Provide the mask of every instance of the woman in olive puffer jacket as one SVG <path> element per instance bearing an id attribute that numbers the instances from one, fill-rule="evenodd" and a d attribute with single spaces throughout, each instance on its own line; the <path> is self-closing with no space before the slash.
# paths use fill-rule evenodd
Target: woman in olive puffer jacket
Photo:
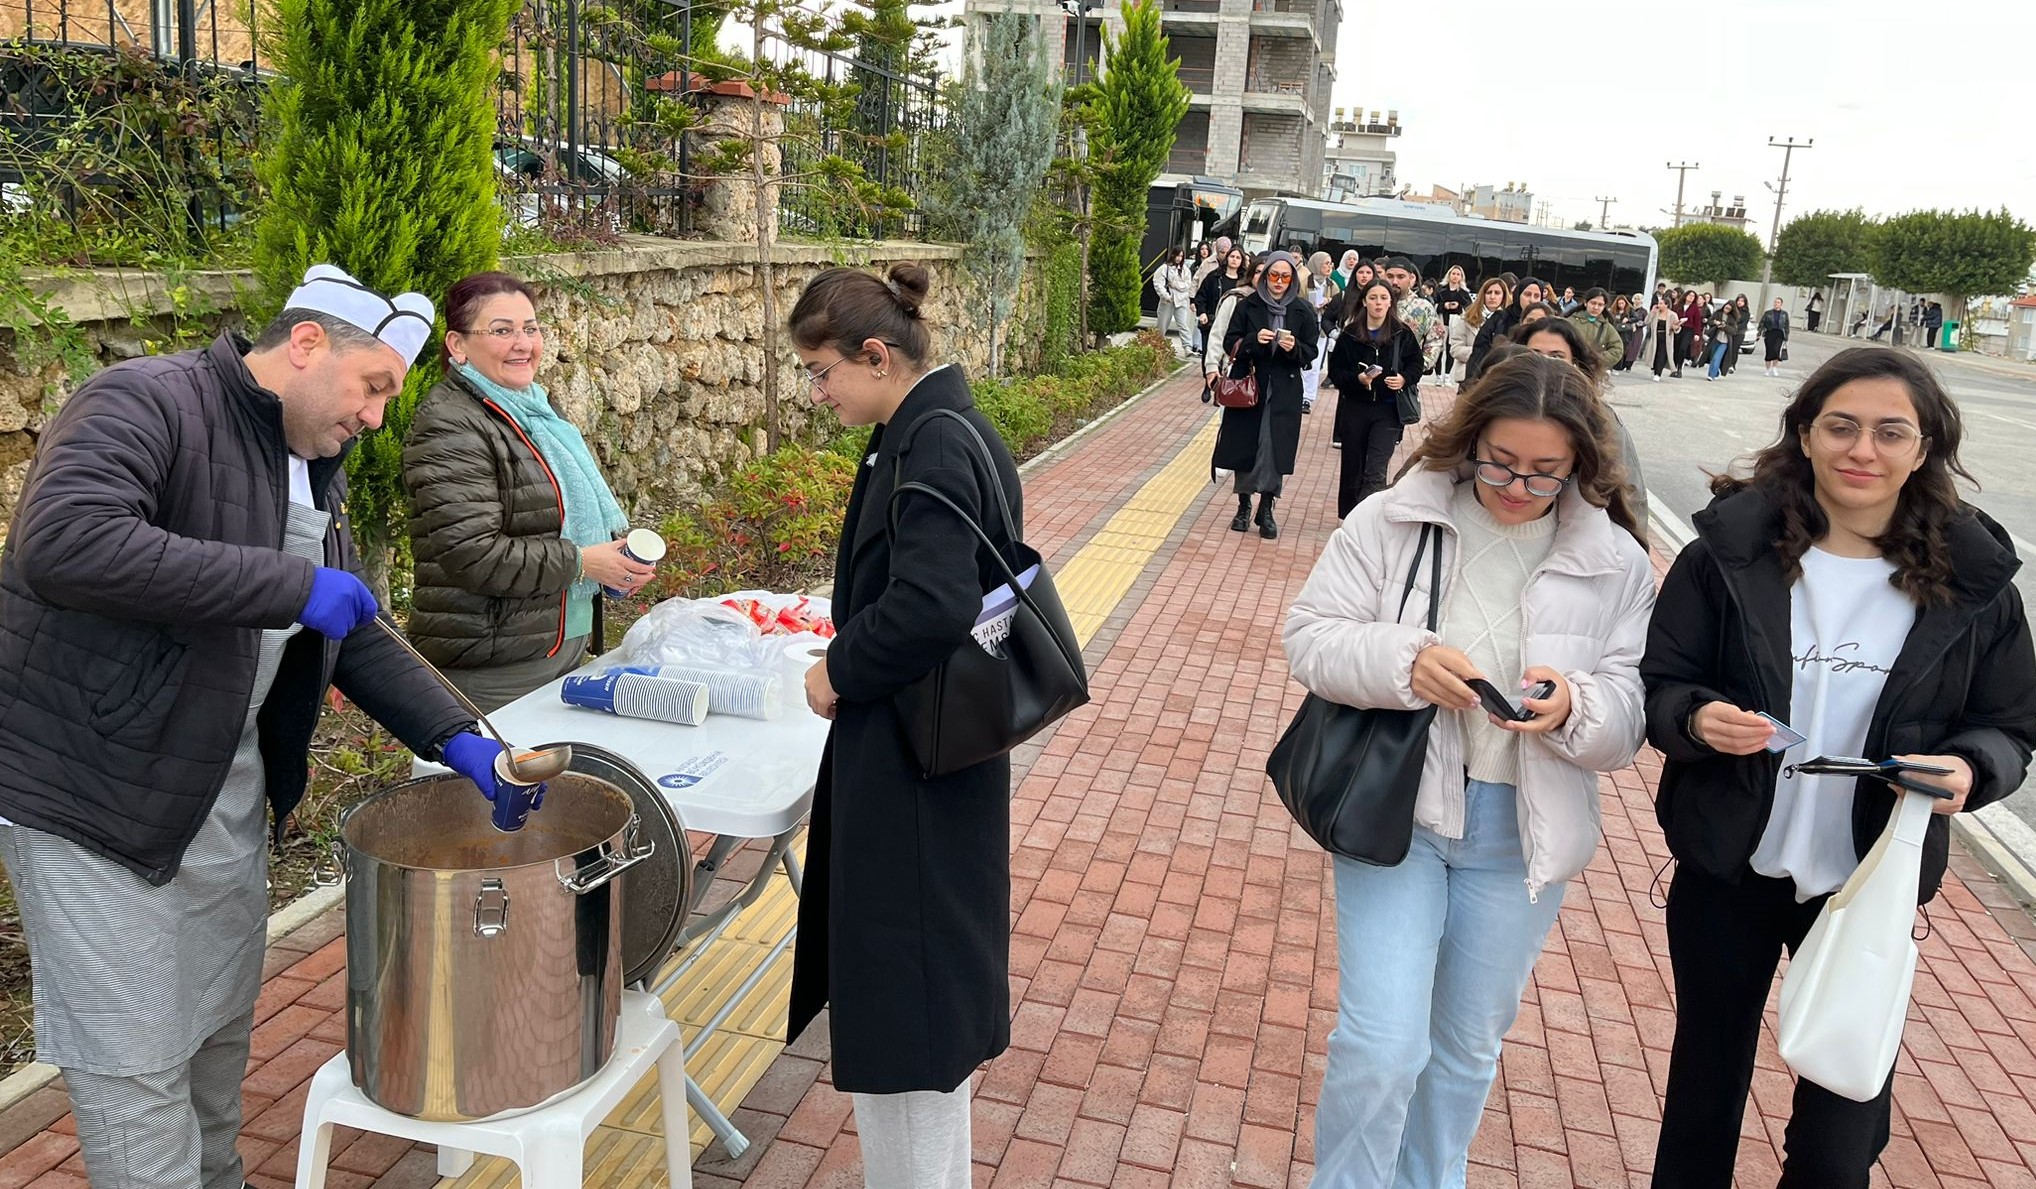
<path id="1" fill-rule="evenodd" d="M 629 527 L 578 430 L 552 410 L 535 374 L 544 347 L 530 286 L 507 273 L 482 273 L 456 282 L 445 301 L 447 376 L 420 401 L 404 446 L 403 465 L 415 568 L 415 591 L 407 631 L 417 648 L 485 711 L 499 707 L 577 667 L 587 650 L 599 586 L 634 592 L 653 576 L 653 568 L 630 558 L 615 538 Z"/>

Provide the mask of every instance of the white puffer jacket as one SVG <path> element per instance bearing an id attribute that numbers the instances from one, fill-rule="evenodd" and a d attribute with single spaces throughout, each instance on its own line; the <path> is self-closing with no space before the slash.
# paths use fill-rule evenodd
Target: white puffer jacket
<path id="1" fill-rule="evenodd" d="M 1603 510 L 1590 505 L 1571 488 L 1560 498 L 1555 542 L 1523 592 L 1522 666 L 1546 665 L 1562 673 L 1571 687 L 1572 708 L 1565 725 L 1551 733 L 1521 736 L 1518 806 L 1530 897 L 1583 871 L 1600 840 L 1597 774 L 1628 766 L 1644 738 L 1643 690 L 1637 670 L 1656 593 L 1647 552 Z M 1446 641 L 1426 629 L 1430 562 L 1424 557 L 1402 617 L 1395 619 L 1424 523 L 1442 527 L 1444 620 L 1457 575 L 1458 537 L 1449 511 L 1453 486 L 1469 476 L 1418 470 L 1356 508 L 1333 535 L 1288 616 L 1283 639 L 1293 676 L 1307 689 L 1331 701 L 1361 707 L 1417 709 L 1425 705 L 1411 690 L 1411 667 L 1423 648 Z M 1448 838 L 1461 838 L 1464 827 L 1464 747 L 1457 715 L 1445 711 L 1434 719 L 1415 811 L 1415 823 Z"/>

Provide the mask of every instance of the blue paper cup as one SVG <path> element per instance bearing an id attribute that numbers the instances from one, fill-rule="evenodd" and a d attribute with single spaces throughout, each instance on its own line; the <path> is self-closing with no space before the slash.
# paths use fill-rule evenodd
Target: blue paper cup
<path id="1" fill-rule="evenodd" d="M 667 544 L 656 532 L 646 529 L 636 529 L 629 532 L 624 539 L 623 554 L 638 563 L 654 565 L 663 559 L 667 551 Z M 625 598 L 630 592 L 616 588 L 603 586 L 603 593 L 612 598 Z"/>
<path id="2" fill-rule="evenodd" d="M 497 791 L 492 804 L 491 821 L 495 828 L 503 832 L 514 832 L 523 828 L 530 813 L 541 804 L 542 784 L 525 784 L 515 775 L 509 764 L 510 753 L 505 749 L 497 756 L 494 766 L 498 781 Z"/>

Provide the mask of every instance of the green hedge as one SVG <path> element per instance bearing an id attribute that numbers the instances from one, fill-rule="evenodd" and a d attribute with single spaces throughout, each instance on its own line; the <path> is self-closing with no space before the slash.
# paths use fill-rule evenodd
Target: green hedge
<path id="1" fill-rule="evenodd" d="M 997 429 L 1015 455 L 1024 458 L 1073 431 L 1082 422 L 1101 413 L 1176 367 L 1172 350 L 1149 331 L 1125 346 L 1070 356 L 1048 375 L 1000 380 L 977 380 L 972 387 L 975 402 Z"/>

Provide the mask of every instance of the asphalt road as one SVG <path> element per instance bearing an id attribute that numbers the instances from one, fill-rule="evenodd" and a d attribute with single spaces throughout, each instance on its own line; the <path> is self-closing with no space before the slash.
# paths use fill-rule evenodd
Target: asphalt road
<path id="1" fill-rule="evenodd" d="M 1797 332 L 1790 344 L 1791 358 L 1778 378 L 1763 377 L 1760 352 L 1741 356 L 1736 374 L 1710 383 L 1698 368 L 1685 369 L 1684 378 L 1654 382 L 1643 372 L 1615 375 L 1614 405 L 1634 436 L 1653 508 L 1684 521 L 1709 502 L 1707 471 L 1713 472 L 1775 440 L 1780 414 L 1797 383 L 1834 352 L 1859 342 Z M 2013 533 L 2024 565 L 2016 581 L 2027 604 L 2036 609 L 2036 470 L 2036 367 L 2021 375 L 2013 365 L 1965 360 L 1932 352 L 1925 355 L 1962 410 L 1966 434 L 1960 457 L 1980 486 L 1965 495 Z M 2024 822 L 2036 828 L 2036 779 L 2005 803 Z"/>

